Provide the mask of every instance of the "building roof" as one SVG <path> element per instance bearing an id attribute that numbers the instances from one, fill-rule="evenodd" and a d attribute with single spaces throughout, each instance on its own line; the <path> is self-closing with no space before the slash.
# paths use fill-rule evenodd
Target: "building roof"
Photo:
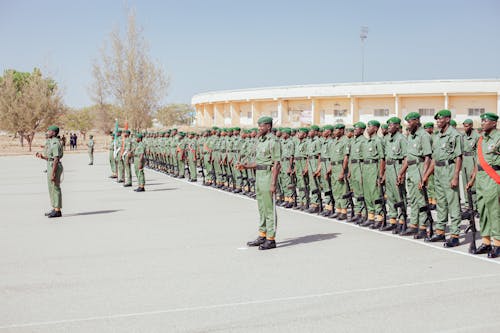
<path id="1" fill-rule="evenodd" d="M 436 80 L 371 82 L 328 84 L 284 86 L 218 91 L 195 94 L 192 98 L 192 104 L 217 103 L 222 103 L 232 101 L 267 100 L 306 98 L 337 97 L 366 96 L 391 96 L 402 95 L 471 94 L 500 94 L 500 79 L 471 79 L 467 80 Z"/>

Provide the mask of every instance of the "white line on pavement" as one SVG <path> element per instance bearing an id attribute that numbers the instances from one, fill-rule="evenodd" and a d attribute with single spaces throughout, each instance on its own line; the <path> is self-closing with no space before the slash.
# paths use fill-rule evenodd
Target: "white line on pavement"
<path id="1" fill-rule="evenodd" d="M 283 297 L 250 301 L 217 304 L 179 308 L 151 311 L 131 313 L 114 314 L 81 318 L 75 318 L 60 320 L 40 322 L 13 324 L 0 326 L 0 330 L 6 329 L 67 324 L 103 320 L 108 320 L 122 318 L 138 317 L 154 315 L 209 310 L 254 305 L 282 302 L 304 300 L 349 294 L 373 292 L 401 288 L 406 288 L 461 281 L 500 277 L 500 274 L 487 274 L 481 275 L 461 277 L 421 282 L 416 282 L 365 288 L 336 291 L 314 294 Z"/>

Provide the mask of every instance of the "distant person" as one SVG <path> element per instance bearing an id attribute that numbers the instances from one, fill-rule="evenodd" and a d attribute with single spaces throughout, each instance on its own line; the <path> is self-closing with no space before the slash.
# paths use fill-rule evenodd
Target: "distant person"
<path id="1" fill-rule="evenodd" d="M 94 155 L 94 144 L 93 135 L 89 135 L 89 140 L 87 144 L 88 148 L 89 160 L 89 165 L 93 165 Z"/>
<path id="2" fill-rule="evenodd" d="M 65 135 L 63 134 L 62 138 L 61 139 L 61 140 L 63 146 L 63 150 L 65 150 L 66 146 L 66 141 L 67 139 Z"/>
<path id="3" fill-rule="evenodd" d="M 77 140 L 78 138 L 76 132 L 74 135 L 74 149 L 77 150 Z"/>
<path id="4" fill-rule="evenodd" d="M 61 160 L 63 156 L 63 150 L 61 142 L 57 137 L 60 128 L 56 126 L 50 126 L 47 131 L 47 137 L 48 137 L 44 151 L 44 153 L 37 152 L 36 157 L 47 160 L 47 177 L 50 199 L 53 210 L 45 214 L 49 218 L 54 218 L 62 216 L 61 210 L 62 206 L 62 196 L 60 184 L 63 167 L 61 163 Z"/>

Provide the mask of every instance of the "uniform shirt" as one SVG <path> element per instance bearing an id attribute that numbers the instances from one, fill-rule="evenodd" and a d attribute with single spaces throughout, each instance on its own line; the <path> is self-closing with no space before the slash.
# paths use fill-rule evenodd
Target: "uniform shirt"
<path id="1" fill-rule="evenodd" d="M 309 139 L 307 145 L 307 155 L 310 159 L 313 158 L 317 157 L 321 152 L 322 144 L 318 137 L 313 137 L 315 138 Z"/>
<path id="2" fill-rule="evenodd" d="M 367 140 L 365 136 L 361 135 L 357 137 L 355 136 L 350 139 L 350 160 L 362 160 L 364 157 L 363 152 L 364 154 L 364 144 L 365 146 Z"/>
<path id="3" fill-rule="evenodd" d="M 442 161 L 453 160 L 458 156 L 462 155 L 462 140 L 459 132 L 450 125 L 444 133 L 439 132 L 435 135 L 433 143 L 433 153 L 432 158 L 436 161 Z"/>
<path id="4" fill-rule="evenodd" d="M 500 131 L 497 129 L 493 129 L 491 133 L 488 135 L 485 133 L 482 134 L 483 139 L 482 144 L 482 149 L 483 155 L 487 163 L 492 166 L 500 166 Z"/>
<path id="5" fill-rule="evenodd" d="M 282 141 L 282 146 L 281 144 L 282 152 L 282 158 L 284 159 L 288 159 L 295 154 L 295 145 L 293 141 L 290 137 L 289 139 L 283 140 Z"/>
<path id="6" fill-rule="evenodd" d="M 87 145 L 89 149 L 87 150 L 92 151 L 93 151 L 94 147 L 94 140 L 92 139 L 90 139 Z"/>
<path id="7" fill-rule="evenodd" d="M 307 155 L 307 142 L 305 139 L 301 140 L 299 139 L 298 143 L 295 147 L 294 157 L 306 157 Z"/>
<path id="8" fill-rule="evenodd" d="M 407 148 L 407 139 L 398 131 L 393 135 L 389 134 L 385 136 L 385 156 L 387 160 L 402 160 L 406 156 Z M 429 144 L 429 151 L 430 149 L 430 142 Z"/>
<path id="9" fill-rule="evenodd" d="M 345 136 L 341 136 L 343 137 L 333 139 L 330 144 L 329 155 L 331 162 L 338 162 L 343 161 L 345 155 L 349 155 L 350 142 L 348 138 Z"/>
<path id="10" fill-rule="evenodd" d="M 142 142 L 137 142 L 135 146 L 134 145 L 134 149 L 133 153 L 134 157 L 138 158 L 143 154 L 145 153 L 145 144 L 141 141 Z"/>
<path id="11" fill-rule="evenodd" d="M 480 135 L 474 130 L 473 129 L 470 135 L 467 135 L 465 132 L 462 136 L 463 140 L 463 152 L 474 153 L 476 152 L 477 148 L 477 143 L 479 139 Z"/>
<path id="12" fill-rule="evenodd" d="M 369 138 L 367 139 L 365 145 L 362 147 L 364 148 L 363 155 L 363 159 L 366 160 L 377 160 L 385 158 L 385 155 L 383 147 L 382 140 L 378 135 L 374 134 Z"/>
<path id="13" fill-rule="evenodd" d="M 260 137 L 259 137 L 256 149 L 256 165 L 263 165 L 270 166 L 274 164 L 274 162 L 281 160 L 281 148 L 279 143 L 274 135 L 269 133 L 265 135 Z"/>
<path id="14" fill-rule="evenodd" d="M 59 158 L 59 159 L 63 157 L 63 147 L 60 141 L 57 137 L 54 137 L 47 140 L 46 149 L 47 157 L 47 161 L 49 165 L 53 162 L 54 158 Z"/>
<path id="15" fill-rule="evenodd" d="M 430 135 L 423 129 L 420 126 L 414 134 L 410 133 L 408 136 L 408 143 L 406 153 L 409 161 L 416 160 L 432 154 L 432 139 Z"/>

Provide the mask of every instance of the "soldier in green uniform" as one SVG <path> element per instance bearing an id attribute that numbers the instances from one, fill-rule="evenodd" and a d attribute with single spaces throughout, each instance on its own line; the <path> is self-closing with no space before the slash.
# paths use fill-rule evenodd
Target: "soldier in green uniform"
<path id="1" fill-rule="evenodd" d="M 295 149 L 293 161 L 294 167 L 293 173 L 296 175 L 297 185 L 296 183 L 298 197 L 297 202 L 297 206 L 293 208 L 303 210 L 308 208 L 308 204 L 307 199 L 309 196 L 309 191 L 306 187 L 306 180 L 308 176 L 306 172 L 307 144 L 306 137 L 309 131 L 309 128 L 300 128 L 298 132 L 297 140 L 297 144 L 295 145 Z"/>
<path id="2" fill-rule="evenodd" d="M 177 133 L 178 138 L 176 144 L 177 144 L 175 157 L 177 161 L 178 169 L 179 175 L 178 173 L 178 178 L 185 178 L 185 169 L 186 155 L 187 141 L 185 138 L 185 133 L 181 131 Z"/>
<path id="3" fill-rule="evenodd" d="M 125 182 L 124 187 L 131 187 L 132 185 L 132 179 L 131 162 L 133 156 L 132 153 L 132 140 L 130 136 L 130 130 L 127 130 L 123 131 L 123 138 L 124 140 L 121 158 L 122 161 L 125 174 Z"/>
<path id="4" fill-rule="evenodd" d="M 198 155 L 197 157 L 197 141 L 195 138 L 195 134 L 194 132 L 190 132 L 188 137 L 187 146 L 187 152 L 186 157 L 188 165 L 190 178 L 189 181 L 192 182 L 197 182 L 197 167 L 196 169 Z"/>
<path id="5" fill-rule="evenodd" d="M 48 127 L 47 134 L 48 141 L 47 139 L 45 150 L 45 155 L 41 153 L 36 153 L 36 157 L 43 159 L 47 161 L 47 178 L 50 201 L 53 208 L 51 212 L 44 214 L 49 218 L 56 218 L 62 216 L 61 210 L 62 206 L 62 194 L 60 185 L 63 168 L 61 161 L 63 154 L 63 146 L 57 136 L 59 132 L 59 127 L 53 125 L 53 126 Z"/>
<path id="6" fill-rule="evenodd" d="M 397 228 L 398 224 L 397 218 L 398 216 L 398 212 L 394 205 L 402 200 L 399 197 L 398 185 L 405 184 L 405 180 L 401 178 L 401 183 L 398 179 L 398 176 L 403 166 L 403 160 L 406 155 L 407 147 L 407 141 L 405 137 L 401 132 L 401 119 L 397 117 L 393 117 L 387 120 L 388 128 L 388 134 L 385 139 L 385 147 L 386 167 L 384 176 L 381 183 L 385 183 L 385 192 L 387 200 L 389 223 L 380 230 L 387 231 L 391 230 L 395 233 L 399 233 L 401 228 Z M 402 225 L 404 221 L 400 221 L 400 225 Z"/>
<path id="7" fill-rule="evenodd" d="M 309 179 L 310 197 L 310 208 L 306 211 L 309 213 L 315 213 L 319 212 L 319 200 L 321 189 L 320 183 L 321 169 L 321 142 L 317 135 L 320 127 L 316 125 L 312 125 L 309 130 L 307 144 L 307 158 L 306 162 L 305 171 L 308 175 Z"/>
<path id="8" fill-rule="evenodd" d="M 323 212 L 320 214 L 327 217 L 332 215 L 334 210 L 333 195 L 331 179 L 329 171 L 331 171 L 331 159 L 332 137 L 332 133 L 335 127 L 331 125 L 326 125 L 322 127 L 322 134 L 320 140 L 321 145 L 320 150 L 320 166 L 319 164 L 320 172 L 320 186 L 324 192 L 322 198 L 324 202 L 323 205 Z"/>
<path id="9" fill-rule="evenodd" d="M 383 218 L 380 214 L 381 209 L 379 204 L 374 202 L 380 197 L 378 188 L 380 180 L 382 179 L 385 171 L 385 155 L 382 140 L 377 134 L 380 127 L 380 122 L 376 120 L 370 120 L 368 123 L 367 133 L 369 137 L 364 145 L 362 170 L 363 174 L 363 191 L 368 214 L 368 219 L 361 225 L 364 227 L 368 227 L 379 228 Z"/>
<path id="10" fill-rule="evenodd" d="M 465 131 L 462 136 L 463 140 L 463 154 L 462 171 L 462 175 L 463 187 L 465 188 L 476 165 L 477 147 L 477 143 L 479 139 L 480 135 L 473 129 L 473 123 L 472 119 L 467 119 L 463 122 L 463 126 Z M 472 188 L 473 193 L 472 198 L 474 207 L 476 207 L 476 203 L 477 201 L 475 192 L 476 192 L 475 185 Z"/>
<path id="11" fill-rule="evenodd" d="M 292 208 L 294 205 L 294 189 L 290 188 L 292 185 L 291 177 L 292 175 L 292 169 L 291 167 L 293 159 L 295 148 L 294 142 L 290 139 L 291 129 L 289 128 L 282 128 L 281 130 L 282 136 L 281 134 L 282 141 L 281 148 L 282 154 L 281 165 L 281 169 L 279 177 L 279 181 L 285 204 L 283 206 L 286 208 Z"/>
<path id="12" fill-rule="evenodd" d="M 428 189 L 428 197 L 430 208 L 435 209 L 437 201 L 436 200 L 434 182 L 434 176 L 433 174 L 429 177 L 427 189 Z M 430 136 L 431 142 L 431 146 L 432 148 L 434 133 L 435 135 L 434 128 L 434 123 L 432 122 L 428 122 L 424 124 L 424 129 Z"/>
<path id="13" fill-rule="evenodd" d="M 346 194 L 346 188 L 345 176 L 348 170 L 349 152 L 350 147 L 349 140 L 344 134 L 345 129 L 345 125 L 341 124 L 336 124 L 333 135 L 334 137 L 330 144 L 330 147 L 326 150 L 329 152 L 330 164 L 330 169 L 326 174 L 331 177 L 332 190 L 335 202 L 335 212 L 329 217 L 339 220 L 347 220 L 347 200 L 342 197 Z"/>
<path id="14" fill-rule="evenodd" d="M 357 122 L 354 126 L 353 136 L 350 140 L 350 145 L 349 168 L 348 177 L 355 199 L 355 204 L 354 206 L 355 216 L 348 221 L 358 224 L 365 222 L 362 213 L 363 203 L 361 198 L 364 198 L 363 180 L 364 180 L 362 169 L 362 165 L 364 157 L 363 153 L 365 152 L 364 146 L 367 140 L 363 134 L 366 128 L 366 124 L 362 122 Z"/>
<path id="15" fill-rule="evenodd" d="M 117 178 L 116 166 L 115 161 L 114 153 L 115 145 L 114 138 L 114 134 L 111 130 L 110 133 L 110 143 L 108 148 L 109 152 L 108 155 L 110 164 L 111 172 L 111 176 L 108 178 Z"/>
<path id="16" fill-rule="evenodd" d="M 117 137 L 115 143 L 115 150 L 114 154 L 115 158 L 115 163 L 117 171 L 117 182 L 119 183 L 123 183 L 125 178 L 124 173 L 124 166 L 122 158 L 124 141 L 123 140 L 122 135 L 122 131 L 120 128 L 117 133 Z"/>
<path id="17" fill-rule="evenodd" d="M 433 160 L 429 169 L 423 177 L 423 183 L 426 184 L 431 173 L 434 172 L 435 178 L 435 189 L 437 200 L 437 217 L 435 234 L 428 240 L 432 242 L 445 241 L 445 247 L 453 247 L 459 245 L 459 240 L 461 217 L 461 213 L 459 199 L 459 178 L 462 162 L 462 141 L 460 135 L 457 130 L 450 126 L 451 111 L 447 110 L 440 110 L 435 116 L 440 131 L 435 137 L 433 143 Z M 451 236 L 447 241 L 445 237 L 445 228 L 448 221 L 448 215 L 450 218 L 451 226 L 450 228 Z"/>
<path id="18" fill-rule="evenodd" d="M 142 143 L 143 138 L 143 134 L 139 132 L 136 136 L 136 144 L 134 145 L 133 152 L 134 169 L 138 183 L 138 187 L 133 191 L 138 192 L 144 192 L 145 190 L 144 161 L 145 163 L 145 147 L 143 141 Z"/>
<path id="19" fill-rule="evenodd" d="M 256 169 L 256 195 L 260 217 L 259 234 L 256 240 L 247 243 L 248 246 L 259 246 L 259 250 L 265 250 L 272 249 L 276 247 L 275 239 L 277 218 L 276 214 L 275 197 L 277 181 L 280 170 L 280 165 L 281 155 L 280 146 L 273 135 L 270 133 L 272 126 L 272 117 L 262 117 L 258 119 L 259 129 L 259 135 L 256 153 L 255 163 L 241 164 L 237 165 L 240 170 L 251 169 Z"/>
<path id="20" fill-rule="evenodd" d="M 89 140 L 87 144 L 88 147 L 89 163 L 88 165 L 93 165 L 94 157 L 94 145 L 93 135 L 89 135 Z"/>
<path id="21" fill-rule="evenodd" d="M 399 172 L 398 181 L 403 181 L 406 175 L 408 194 L 408 202 L 412 209 L 410 211 L 410 222 L 409 227 L 403 235 L 413 235 L 417 239 L 425 238 L 427 235 L 426 228 L 427 230 L 426 212 L 420 212 L 420 208 L 430 204 L 425 201 L 425 197 L 420 185 L 422 182 L 422 176 L 428 171 L 431 161 L 432 151 L 431 136 L 421 127 L 420 118 L 420 114 L 416 112 L 412 112 L 405 117 L 409 127 L 408 145 L 402 170 Z"/>
<path id="22" fill-rule="evenodd" d="M 481 120 L 482 135 L 478 142 L 477 157 L 478 164 L 476 166 L 469 182 L 466 187 L 467 189 L 472 187 L 476 181 L 477 194 L 480 229 L 482 240 L 482 244 L 476 249 L 476 254 L 481 254 L 488 253 L 488 258 L 497 258 L 500 254 L 500 207 L 499 203 L 500 193 L 500 133 L 497 128 L 498 115 L 493 113 L 485 113 L 480 116 Z"/>

